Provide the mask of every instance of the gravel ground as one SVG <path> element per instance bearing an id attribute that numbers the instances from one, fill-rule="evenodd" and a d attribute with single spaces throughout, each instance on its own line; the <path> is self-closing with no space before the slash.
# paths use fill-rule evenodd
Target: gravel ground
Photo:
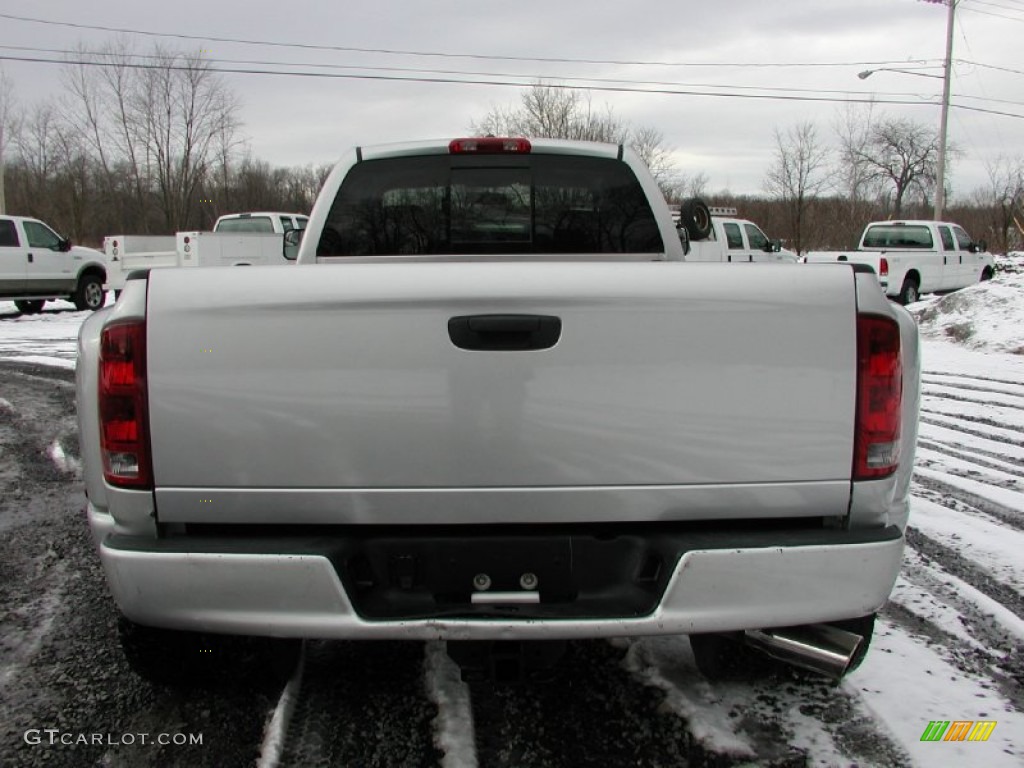
<path id="1" fill-rule="evenodd" d="M 266 718 L 276 703 L 276 695 L 242 690 L 178 692 L 144 683 L 127 667 L 118 647 L 115 611 L 84 518 L 85 500 L 74 471 L 61 472 L 47 454 L 56 440 L 72 467 L 79 453 L 74 429 L 73 372 L 0 362 L 2 398 L 9 406 L 0 404 L 0 630 L 0 764 L 7 766 L 246 766 L 256 759 Z M 187 742 L 183 745 L 153 743 L 163 734 Z"/>
<path id="2" fill-rule="evenodd" d="M 1019 556 L 1024 514 L 1018 495 L 1024 478 L 1024 376 L 926 372 L 920 456 L 904 567 L 889 604 L 883 609 L 866 664 L 837 686 L 783 667 L 758 680 L 710 684 L 697 673 L 685 637 L 573 643 L 550 681 L 508 684 L 448 682 L 445 696 L 431 687 L 430 649 L 418 643 L 307 643 L 303 681 L 281 752 L 280 765 L 391 766 L 465 768 L 480 766 L 793 766 L 1020 765 L 1024 730 L 1024 603 Z M 278 692 L 232 686 L 187 692 L 146 684 L 127 668 L 118 647 L 115 612 L 85 522 L 71 370 L 34 365 L 0 361 L 0 766 L 252 766 L 257 760 Z M 0 330 L 18 329 L 0 342 L 7 354 L 47 354 L 65 364 L 73 359 L 72 312 L 53 311 L 28 319 L 0 313 Z M 920 733 L 929 721 L 958 718 L 999 720 L 990 744 L 921 745 Z M 461 757 L 443 751 L 455 731 Z M 153 744 L 161 734 L 185 740 L 185 744 Z"/>

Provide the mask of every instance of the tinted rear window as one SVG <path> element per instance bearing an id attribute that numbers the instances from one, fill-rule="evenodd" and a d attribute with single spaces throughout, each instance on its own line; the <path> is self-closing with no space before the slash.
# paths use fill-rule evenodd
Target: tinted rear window
<path id="1" fill-rule="evenodd" d="M 911 225 L 896 224 L 871 226 L 865 234 L 862 246 L 869 248 L 933 248 L 933 239 L 928 227 L 919 225 Z"/>
<path id="2" fill-rule="evenodd" d="M 318 256 L 423 255 L 470 254 L 659 253 L 664 249 L 652 210 L 636 177 L 625 163 L 611 159 L 538 155 L 508 157 L 439 155 L 371 160 L 351 168 L 333 204 L 318 246 Z"/>
<path id="3" fill-rule="evenodd" d="M 221 220 L 216 226 L 215 231 L 220 232 L 251 232 L 274 233 L 273 223 L 270 217 L 246 217 Z"/>
<path id="4" fill-rule="evenodd" d="M 19 239 L 14 220 L 0 219 L 0 247 L 19 247 Z"/>

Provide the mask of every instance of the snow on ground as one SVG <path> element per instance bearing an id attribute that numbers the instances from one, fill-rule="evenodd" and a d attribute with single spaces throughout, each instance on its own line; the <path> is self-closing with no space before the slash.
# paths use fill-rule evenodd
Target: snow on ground
<path id="1" fill-rule="evenodd" d="M 90 313 L 76 311 L 73 305 L 65 301 L 48 302 L 40 315 L 21 315 L 13 303 L 0 301 L 0 357 L 7 359 L 16 359 L 22 362 L 74 369 L 78 328 Z"/>
<path id="2" fill-rule="evenodd" d="M 911 307 L 923 332 L 922 412 L 908 542 L 903 571 L 877 625 L 871 651 L 862 666 L 837 687 L 707 682 L 697 673 L 685 638 L 650 638 L 629 642 L 625 664 L 639 679 L 666 692 L 666 707 L 684 716 L 694 737 L 716 753 L 757 761 L 772 757 L 771 738 L 782 738 L 806 753 L 809 765 L 864 765 L 897 764 L 1015 766 L 1024 764 L 1024 463 L 1024 273 L 1001 271 L 995 280 Z M 0 302 L 0 357 L 73 368 L 77 329 L 87 314 L 67 310 L 58 302 L 38 316 L 19 316 L 12 304 Z M 447 765 L 475 764 L 469 692 L 457 681 L 435 643 L 427 653 L 426 681 L 443 714 L 436 721 L 436 740 L 449 753 Z M 989 720 L 998 723 L 986 742 L 925 742 L 920 739 L 930 721 Z M 279 748 L 276 728 L 269 728 L 265 758 Z M 771 721 L 782 736 L 768 734 L 763 723 Z M 60 467 L 59 442 L 50 455 Z M 12 409 L 0 390 L 0 409 Z"/>

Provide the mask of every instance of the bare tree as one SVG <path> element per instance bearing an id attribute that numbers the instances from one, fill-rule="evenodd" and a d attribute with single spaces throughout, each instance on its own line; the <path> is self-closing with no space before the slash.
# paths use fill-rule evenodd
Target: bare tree
<path id="1" fill-rule="evenodd" d="M 803 251 L 804 227 L 811 202 L 829 185 L 831 174 L 829 166 L 830 152 L 819 140 L 815 126 L 809 122 L 803 122 L 783 133 L 776 129 L 774 133 L 776 146 L 774 157 L 764 181 L 764 188 L 771 195 L 781 200 L 786 209 L 790 233 L 795 248 L 798 253 Z"/>
<path id="2" fill-rule="evenodd" d="M 87 63 L 68 64 L 64 71 L 65 87 L 75 106 L 67 112 L 81 116 L 74 126 L 102 174 L 105 193 L 121 201 L 122 219 L 135 221 L 142 231 L 149 231 L 149 210 L 159 210 L 161 221 L 152 223 L 164 232 L 188 228 L 201 210 L 200 189 L 215 166 L 224 162 L 236 142 L 238 101 L 200 55 L 183 53 L 156 46 L 146 58 L 150 63 L 140 67 L 129 44 L 121 41 L 96 54 L 77 53 L 76 60 Z"/>
<path id="3" fill-rule="evenodd" d="M 148 154 L 154 158 L 155 182 L 159 202 L 168 230 L 187 229 L 199 196 L 200 186 L 211 166 L 218 140 L 222 142 L 224 133 L 237 128 L 237 102 L 200 54 L 171 54 L 157 47 L 160 56 L 169 62 L 166 66 L 144 70 L 138 98 L 145 117 L 145 142 Z"/>
<path id="4" fill-rule="evenodd" d="M 6 213 L 5 176 L 5 151 L 9 140 L 14 131 L 14 105 L 13 84 L 4 71 L 0 68 L 0 214 Z"/>
<path id="5" fill-rule="evenodd" d="M 590 93 L 543 84 L 536 84 L 529 89 L 522 92 L 520 105 L 495 107 L 481 121 L 472 123 L 471 130 L 476 134 L 568 139 L 626 144 L 635 149 L 661 184 L 672 168 L 670 151 L 664 146 L 662 134 L 652 127 L 634 127 L 615 116 L 611 107 L 606 104 L 602 110 L 594 110 Z"/>
<path id="6" fill-rule="evenodd" d="M 909 193 L 918 191 L 924 203 L 935 183 L 938 152 L 938 135 L 933 129 L 905 118 L 885 118 L 869 126 L 865 144 L 861 146 L 850 146 L 846 148 L 854 161 L 860 164 L 868 180 L 880 180 L 892 193 L 891 216 L 900 217 Z M 947 149 L 947 157 L 954 153 Z"/>
<path id="7" fill-rule="evenodd" d="M 659 181 L 667 200 L 674 203 L 679 203 L 689 198 L 703 198 L 707 197 L 710 180 L 707 174 L 703 172 L 698 172 L 691 175 L 683 172 L 675 172 L 666 175 L 664 179 Z"/>
<path id="8" fill-rule="evenodd" d="M 30 201 L 30 206 L 18 212 L 43 218 L 52 218 L 58 208 L 53 193 L 59 168 L 58 109 L 50 102 L 41 102 L 36 104 L 23 120 L 13 138 L 12 144 L 17 152 L 22 172 L 19 177 L 21 199 Z"/>
<path id="9" fill-rule="evenodd" d="M 989 186 L 976 191 L 975 200 L 985 213 L 987 234 L 991 238 L 993 249 L 1004 253 L 1024 244 L 1024 157 L 1000 156 L 986 164 L 989 180 Z"/>

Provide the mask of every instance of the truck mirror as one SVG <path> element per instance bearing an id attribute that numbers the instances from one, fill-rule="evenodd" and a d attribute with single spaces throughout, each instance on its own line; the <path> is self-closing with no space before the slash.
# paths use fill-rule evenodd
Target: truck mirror
<path id="1" fill-rule="evenodd" d="M 61 252 L 69 252 L 72 247 L 72 241 L 68 238 L 62 238 L 58 243 L 58 250 Z"/>
<path id="2" fill-rule="evenodd" d="M 303 234 L 305 229 L 292 229 L 285 232 L 283 238 L 283 258 L 294 261 L 297 257 Z"/>
<path id="3" fill-rule="evenodd" d="M 678 235 L 683 248 L 684 255 L 689 255 L 691 248 L 689 234 L 685 226 L 679 225 L 677 228 Z"/>
<path id="4" fill-rule="evenodd" d="M 764 252 L 773 253 L 780 252 L 782 248 L 781 240 L 776 239 L 767 241 L 763 247 Z"/>
<path id="5" fill-rule="evenodd" d="M 975 253 L 982 253 L 987 251 L 987 242 L 983 239 L 971 244 L 969 248 L 970 252 Z"/>

